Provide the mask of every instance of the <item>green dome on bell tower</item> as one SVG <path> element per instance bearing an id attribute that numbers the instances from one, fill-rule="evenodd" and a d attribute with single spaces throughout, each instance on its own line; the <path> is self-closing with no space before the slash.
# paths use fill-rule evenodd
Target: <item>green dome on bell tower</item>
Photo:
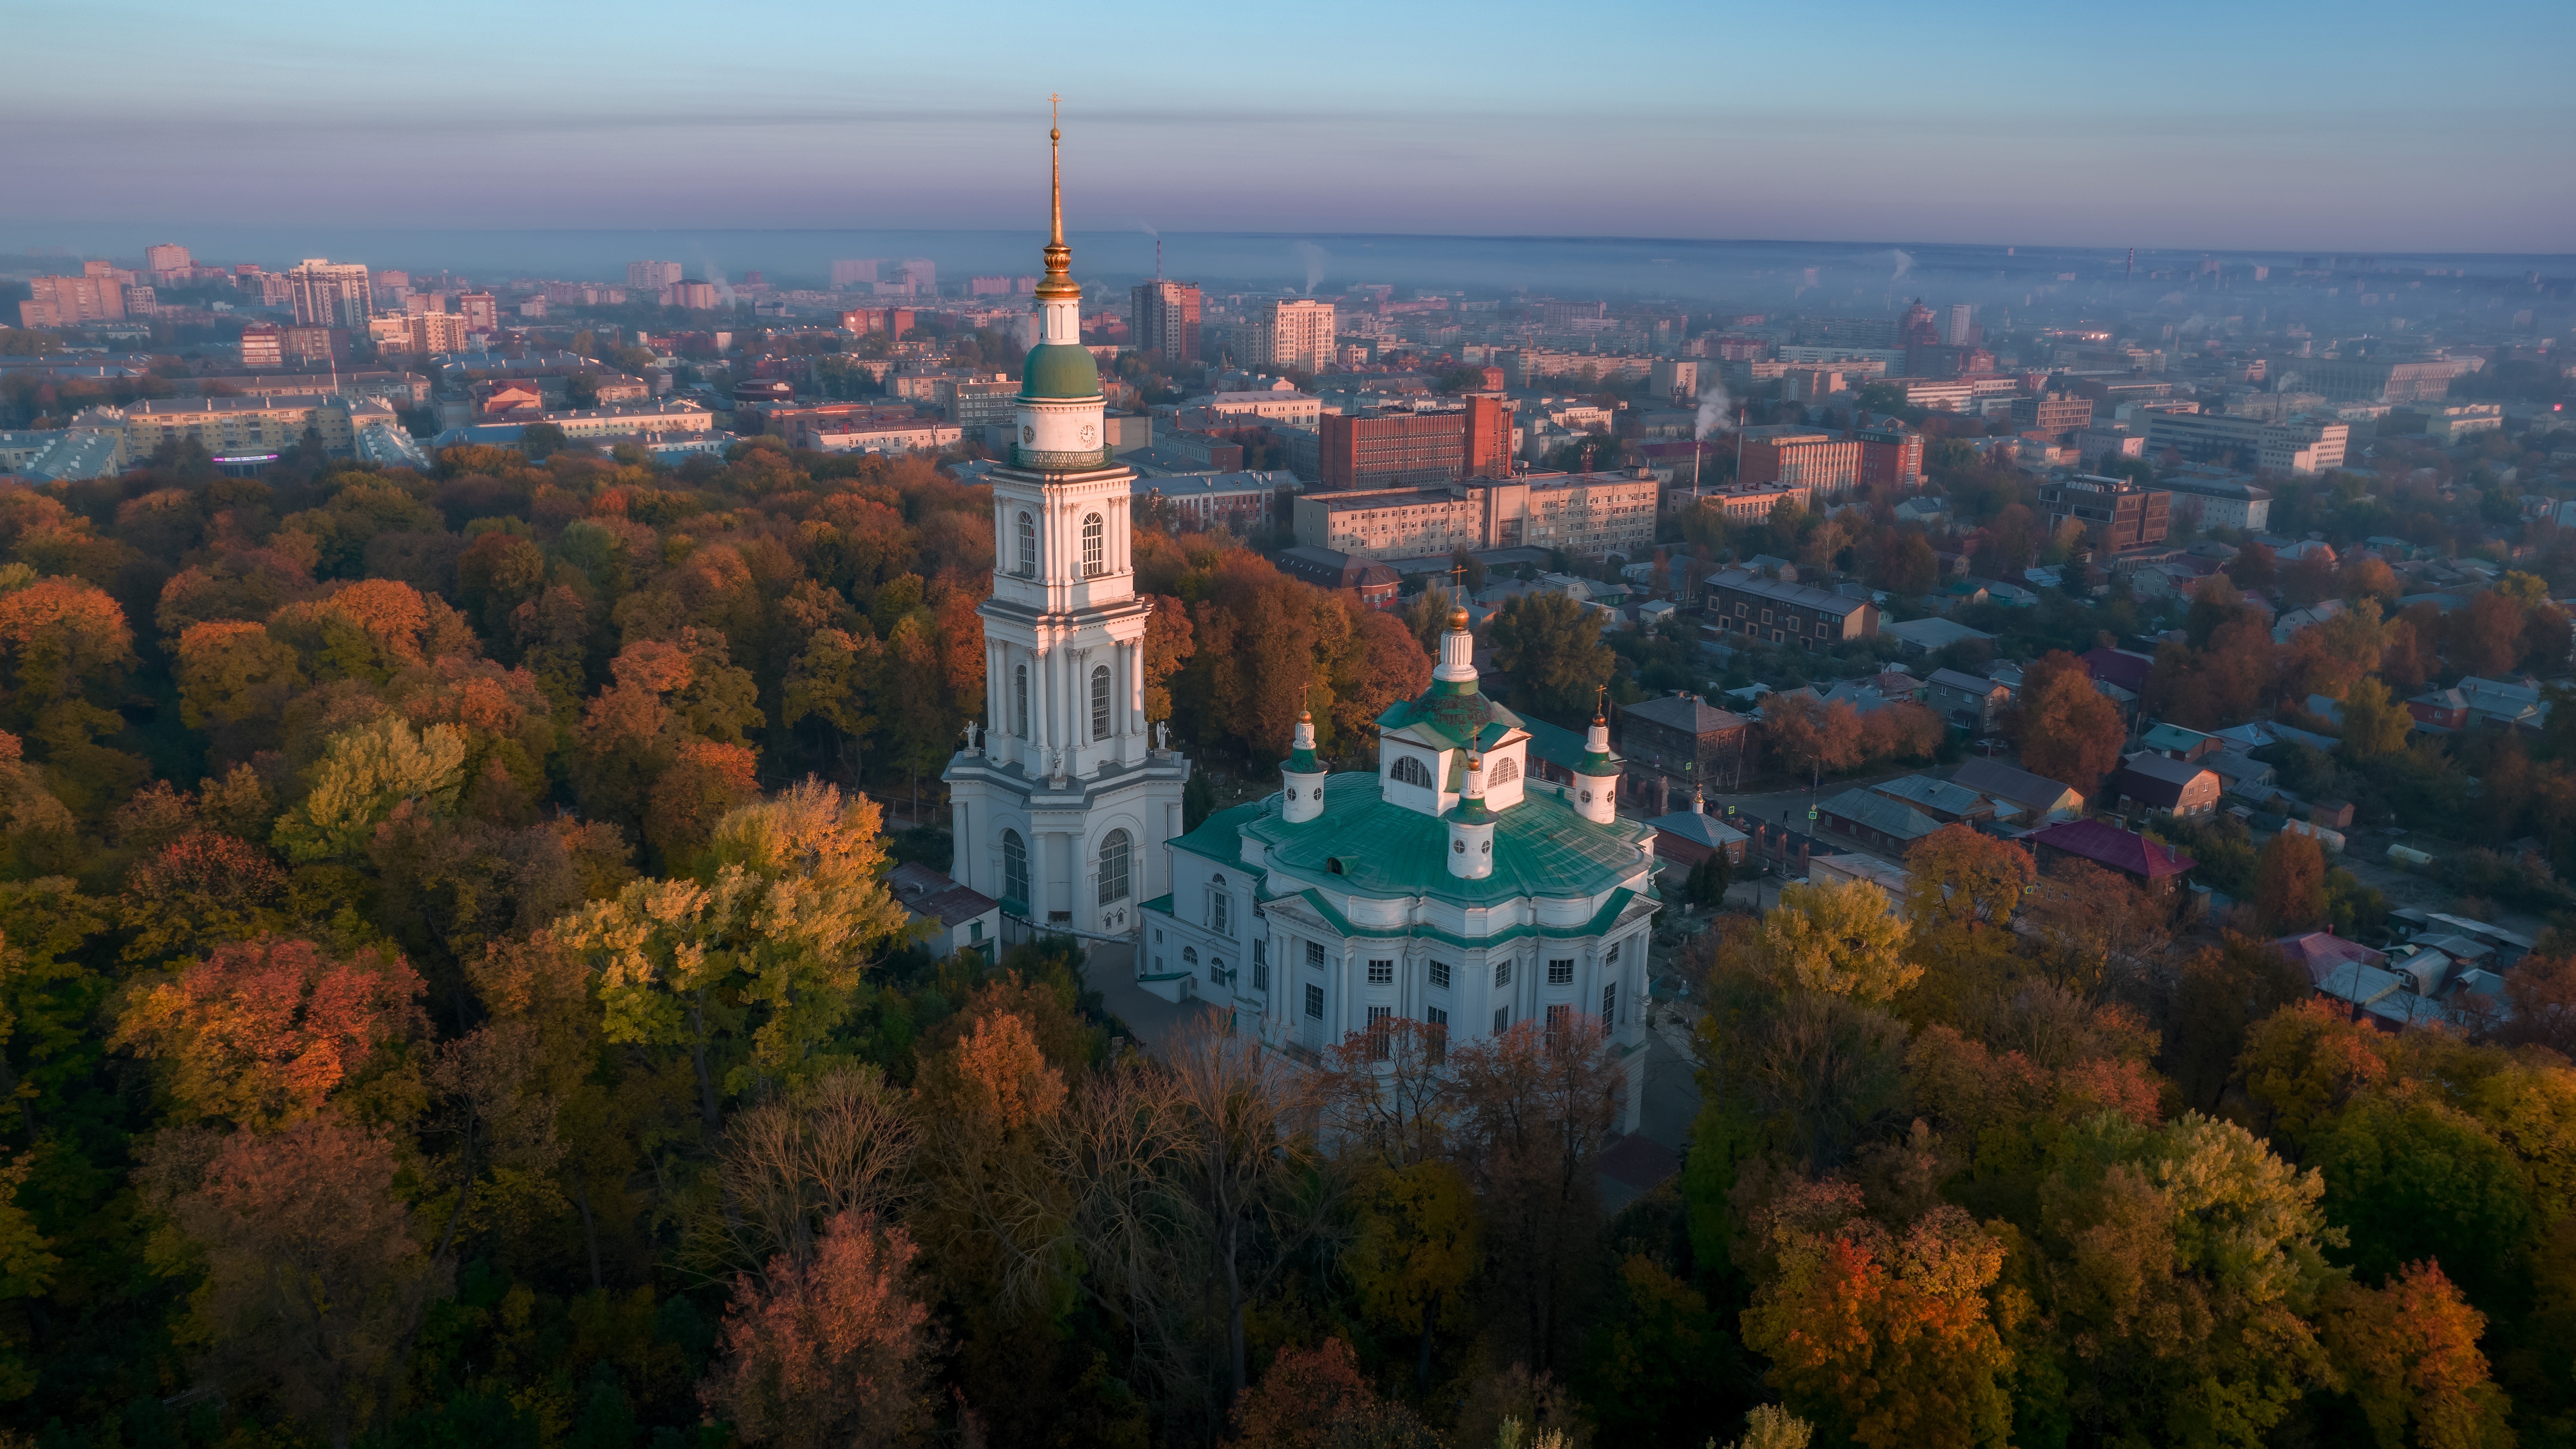
<path id="1" fill-rule="evenodd" d="M 1031 348 L 1022 364 L 1020 397 L 1031 399 L 1083 399 L 1101 395 L 1098 366 L 1090 350 L 1077 344 L 1040 344 Z"/>

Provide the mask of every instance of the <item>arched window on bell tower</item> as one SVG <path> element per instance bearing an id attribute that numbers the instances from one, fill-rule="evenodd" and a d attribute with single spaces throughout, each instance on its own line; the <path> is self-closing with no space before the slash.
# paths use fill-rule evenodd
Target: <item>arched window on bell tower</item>
<path id="1" fill-rule="evenodd" d="M 1091 740 L 1098 741 L 1109 739 L 1111 727 L 1111 671 L 1105 666 L 1096 666 L 1091 673 L 1090 685 Z"/>
<path id="2" fill-rule="evenodd" d="M 1025 578 L 1034 578 L 1037 572 L 1037 533 L 1034 519 L 1028 511 L 1022 511 L 1017 516 L 1015 530 L 1017 544 L 1016 575 Z"/>
<path id="3" fill-rule="evenodd" d="M 1083 577 L 1097 577 L 1106 572 L 1105 555 L 1105 531 L 1102 516 L 1096 513 L 1084 516 L 1081 529 Z"/>

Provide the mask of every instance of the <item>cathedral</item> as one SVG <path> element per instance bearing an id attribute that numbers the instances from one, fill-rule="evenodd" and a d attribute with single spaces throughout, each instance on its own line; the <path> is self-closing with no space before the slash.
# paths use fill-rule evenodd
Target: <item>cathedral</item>
<path id="1" fill-rule="evenodd" d="M 1024 364 L 1009 463 L 991 472 L 996 545 L 993 594 L 981 607 L 987 648 L 987 715 L 948 764 L 958 882 L 1000 901 L 1012 939 L 1047 930 L 1134 940 L 1137 984 L 1167 999 L 1215 1001 L 1268 1045 L 1303 1058 L 1397 1016 L 1421 1022 L 1462 1043 L 1530 1021 L 1549 1028 L 1584 1013 L 1604 1025 L 1626 1065 L 1628 1131 L 1642 1103 L 1648 936 L 1656 909 L 1652 828 L 1618 818 L 1613 795 L 1623 767 L 1597 717 L 1571 785 L 1533 780 L 1520 717 L 1482 693 L 1465 612 L 1452 615 L 1429 690 L 1380 716 L 1378 769 L 1328 774 L 1315 756 L 1312 722 L 1299 723 L 1278 791 L 1182 831 L 1182 796 L 1191 762 L 1168 749 L 1143 716 L 1143 651 L 1149 604 L 1134 595 L 1130 470 L 1111 461 L 1097 363 L 1079 339 L 1080 295 L 1063 235 L 1059 162 L 1036 310 L 1039 335 Z"/>
<path id="2" fill-rule="evenodd" d="M 944 771 L 951 788 L 956 880 L 1001 902 L 1008 937 L 1024 938 L 1032 928 L 1115 936 L 1135 930 L 1139 902 L 1168 892 L 1168 841 L 1182 832 L 1181 802 L 1190 762 L 1151 740 L 1144 715 L 1143 664 L 1149 602 L 1136 598 L 1131 557 L 1131 471 L 1113 462 L 1105 433 L 1105 402 L 1094 357 L 1079 339 L 1081 288 L 1071 278 L 1062 220 L 1060 159 L 1051 158 L 1052 229 L 1034 302 L 1039 337 L 1024 362 L 1008 465 L 993 470 L 995 557 L 992 596 L 980 606 L 986 644 L 987 715 Z"/>
<path id="3" fill-rule="evenodd" d="M 1549 1029 L 1581 1012 L 1601 1023 L 1622 1058 L 1627 1081 L 1625 1130 L 1635 1131 L 1642 1102 L 1648 938 L 1656 909 L 1652 827 L 1618 818 L 1613 793 L 1623 766 L 1596 716 L 1571 785 L 1531 779 L 1528 734 L 1515 714 L 1481 692 L 1466 613 L 1453 613 L 1428 692 L 1392 706 L 1378 719 L 1378 769 L 1328 774 L 1314 756 L 1312 722 L 1299 723 L 1277 794 L 1216 814 L 1172 843 L 1172 894 L 1144 902 L 1138 982 L 1159 994 L 1224 1002 L 1266 1042 L 1304 1058 L 1397 1016 L 1435 1027 L 1451 1042 L 1472 1041 L 1528 1021 Z"/>

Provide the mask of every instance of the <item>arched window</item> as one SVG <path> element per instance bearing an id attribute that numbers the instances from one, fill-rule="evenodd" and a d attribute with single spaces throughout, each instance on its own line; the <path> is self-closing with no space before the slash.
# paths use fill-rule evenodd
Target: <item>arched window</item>
<path id="1" fill-rule="evenodd" d="M 1101 514 L 1085 515 L 1082 525 L 1083 574 L 1086 578 L 1105 574 L 1105 531 Z"/>
<path id="2" fill-rule="evenodd" d="M 1208 923 L 1211 930 L 1222 935 L 1231 935 L 1230 912 L 1231 899 L 1227 889 L 1225 878 L 1220 874 L 1211 878 L 1208 899 Z"/>
<path id="3" fill-rule="evenodd" d="M 1037 535 L 1032 515 L 1024 511 L 1017 515 L 1016 530 L 1018 558 L 1016 572 L 1020 577 L 1034 577 L 1037 571 Z"/>
<path id="4" fill-rule="evenodd" d="M 1519 779 L 1519 768 L 1511 757 L 1503 757 L 1497 761 L 1489 772 L 1487 784 L 1489 788 L 1493 786 Z"/>
<path id="5" fill-rule="evenodd" d="M 1092 672 L 1090 682 L 1091 737 L 1095 741 L 1108 739 L 1111 727 L 1111 671 L 1105 666 L 1096 666 Z"/>
<path id="6" fill-rule="evenodd" d="M 1124 830 L 1115 830 L 1104 839 L 1099 856 L 1099 903 L 1105 905 L 1127 898 L 1130 892 L 1131 843 L 1129 835 Z"/>
<path id="7" fill-rule="evenodd" d="M 1390 771 L 1391 778 L 1396 782 L 1428 788 L 1432 784 L 1428 768 L 1416 757 L 1404 754 L 1395 760 Z"/>
<path id="8" fill-rule="evenodd" d="M 1031 910 L 1030 899 L 1027 850 L 1022 838 L 1016 831 L 1005 829 L 1002 839 L 1005 895 Z"/>
<path id="9" fill-rule="evenodd" d="M 1023 663 L 1014 667 L 1013 694 L 1013 728 L 1016 735 L 1023 739 L 1029 738 L 1029 672 L 1027 664 Z"/>

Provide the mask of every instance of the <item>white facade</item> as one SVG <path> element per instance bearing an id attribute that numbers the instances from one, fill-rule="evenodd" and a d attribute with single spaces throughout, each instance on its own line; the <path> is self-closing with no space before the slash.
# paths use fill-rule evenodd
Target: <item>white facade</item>
<path id="1" fill-rule="evenodd" d="M 1652 829 L 1615 816 L 1612 799 L 1619 767 L 1597 722 L 1574 787 L 1530 780 L 1518 718 L 1480 695 L 1463 617 L 1453 621 L 1429 692 L 1382 715 L 1378 770 L 1326 775 L 1313 757 L 1311 728 L 1302 725 L 1276 795 L 1217 814 L 1174 844 L 1172 895 L 1149 903 L 1138 959 L 1139 984 L 1173 998 L 1195 996 L 1231 1005 L 1241 1029 L 1290 1054 L 1310 1057 L 1396 1017 L 1419 1022 L 1463 1045 L 1518 1026 L 1588 1018 L 1603 1027 L 1627 1077 L 1626 1126 L 1633 1131 L 1642 1102 L 1648 939 L 1654 913 Z"/>

